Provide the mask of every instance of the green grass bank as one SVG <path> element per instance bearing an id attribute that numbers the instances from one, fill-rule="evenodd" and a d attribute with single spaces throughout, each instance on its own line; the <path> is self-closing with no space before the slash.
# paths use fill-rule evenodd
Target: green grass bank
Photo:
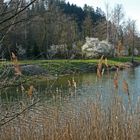
<path id="1" fill-rule="evenodd" d="M 95 59 L 83 60 L 66 60 L 62 59 L 64 60 L 23 60 L 18 62 L 20 66 L 29 65 L 37 65 L 42 68 L 46 70 L 48 74 L 55 75 L 61 75 L 66 74 L 79 73 L 92 72 L 96 72 L 96 69 L 99 62 L 99 59 Z M 123 68 L 125 64 L 131 62 L 131 57 L 121 57 L 119 58 L 109 58 L 107 61 L 107 62 L 109 66 L 110 70 L 115 70 L 116 66 L 117 67 Z M 10 65 L 13 63 L 9 61 L 5 62 L 1 62 L 0 65 L 1 71 L 2 71 L 5 65 Z M 138 65 L 140 62 L 140 57 L 135 57 L 135 61 Z"/>

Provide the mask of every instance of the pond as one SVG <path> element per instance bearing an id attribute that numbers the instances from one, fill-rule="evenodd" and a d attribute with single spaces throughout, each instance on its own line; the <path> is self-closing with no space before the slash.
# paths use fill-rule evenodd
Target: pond
<path id="1" fill-rule="evenodd" d="M 56 101 L 60 102 L 59 101 L 57 98 L 61 96 L 61 102 L 63 102 L 63 99 L 69 98 L 71 102 L 77 102 L 77 98 L 80 102 L 88 99 L 92 99 L 94 100 L 97 95 L 101 96 L 102 99 L 105 104 L 109 102 L 111 98 L 115 96 L 116 94 L 120 96 L 124 101 L 125 102 L 127 102 L 128 98 L 128 96 L 123 89 L 123 80 L 125 80 L 128 84 L 129 91 L 131 100 L 134 105 L 140 95 L 140 87 L 139 83 L 140 79 L 140 67 L 136 67 L 136 68 L 121 70 L 123 71 L 119 71 L 118 80 L 118 85 L 119 83 L 118 89 L 115 89 L 114 86 L 113 80 L 116 72 L 105 72 L 102 78 L 98 79 L 96 74 L 92 73 L 76 74 L 57 77 L 53 80 L 45 80 L 38 82 L 34 82 L 31 84 L 35 87 L 34 88 L 33 98 L 37 97 L 42 99 L 42 103 L 43 101 L 47 102 L 46 101 L 50 103 L 54 101 L 54 97 L 55 99 L 55 103 Z M 6 101 L 4 100 L 9 100 L 14 101 L 21 100 L 26 96 L 28 92 L 29 86 L 25 86 L 26 90 L 23 94 L 21 91 L 21 87 L 20 86 L 18 87 L 14 87 L 8 88 L 3 91 L 1 91 L 1 100 Z"/>

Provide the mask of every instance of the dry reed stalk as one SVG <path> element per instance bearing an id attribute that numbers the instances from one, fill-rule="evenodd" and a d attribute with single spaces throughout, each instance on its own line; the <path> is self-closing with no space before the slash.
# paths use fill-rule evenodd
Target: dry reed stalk
<path id="1" fill-rule="evenodd" d="M 107 110 L 101 107 L 100 100 L 96 102 L 98 103 L 89 102 L 85 104 L 75 104 L 80 106 L 82 110 L 78 107 L 78 112 L 76 113 L 75 109 L 73 109 L 72 105 L 67 106 L 67 109 L 62 112 L 58 108 L 54 107 L 49 107 L 49 105 L 45 106 L 36 110 L 32 111 L 31 115 L 26 113 L 26 115 L 20 117 L 12 123 L 0 129 L 1 134 L 0 139 L 4 140 L 9 139 L 16 139 L 16 138 L 28 140 L 32 140 L 32 139 L 36 140 L 40 139 L 51 140 L 123 140 L 127 139 L 132 140 L 139 140 L 139 132 L 140 128 L 139 117 L 139 111 L 135 112 L 135 114 L 130 116 L 127 109 L 122 110 L 123 103 L 121 101 L 117 96 L 114 103 L 114 100 L 110 105 Z"/>

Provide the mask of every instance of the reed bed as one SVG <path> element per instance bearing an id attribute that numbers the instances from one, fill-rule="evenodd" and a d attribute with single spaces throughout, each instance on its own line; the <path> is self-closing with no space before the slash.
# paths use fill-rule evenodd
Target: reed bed
<path id="1" fill-rule="evenodd" d="M 63 100 L 63 106 L 44 104 L 43 105 L 39 103 L 35 105 L 32 109 L 26 111 L 8 123 L 0 127 L 0 139 L 3 140 L 140 140 L 140 103 L 139 99 L 132 111 L 132 106 L 128 103 L 127 105 L 123 103 L 123 101 L 120 96 L 115 96 L 110 103 L 105 107 L 102 103 L 102 99 L 98 94 L 95 101 L 89 99 L 85 101 L 81 102 L 73 103 L 69 100 Z"/>

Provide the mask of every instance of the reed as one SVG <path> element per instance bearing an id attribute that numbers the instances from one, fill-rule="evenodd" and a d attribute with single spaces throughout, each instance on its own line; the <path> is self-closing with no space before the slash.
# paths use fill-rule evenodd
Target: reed
<path id="1" fill-rule="evenodd" d="M 130 113 L 128 108 L 123 103 L 121 98 L 116 96 L 112 101 L 108 108 L 104 108 L 101 102 L 103 102 L 98 97 L 94 103 L 91 99 L 84 102 L 75 104 L 69 103 L 65 104 L 65 108 L 60 108 L 55 106 L 45 105 L 41 106 L 39 105 L 35 106 L 32 110 L 26 112 L 12 121 L 5 125 L 0 128 L 0 139 L 3 140 L 12 139 L 17 140 L 15 139 L 28 140 L 73 140 L 121 140 L 127 139 L 132 140 L 139 140 L 140 136 L 139 134 L 140 128 L 140 117 L 139 112 L 140 108 L 135 108 L 133 113 Z M 140 105 L 138 101 L 137 107 Z"/>

